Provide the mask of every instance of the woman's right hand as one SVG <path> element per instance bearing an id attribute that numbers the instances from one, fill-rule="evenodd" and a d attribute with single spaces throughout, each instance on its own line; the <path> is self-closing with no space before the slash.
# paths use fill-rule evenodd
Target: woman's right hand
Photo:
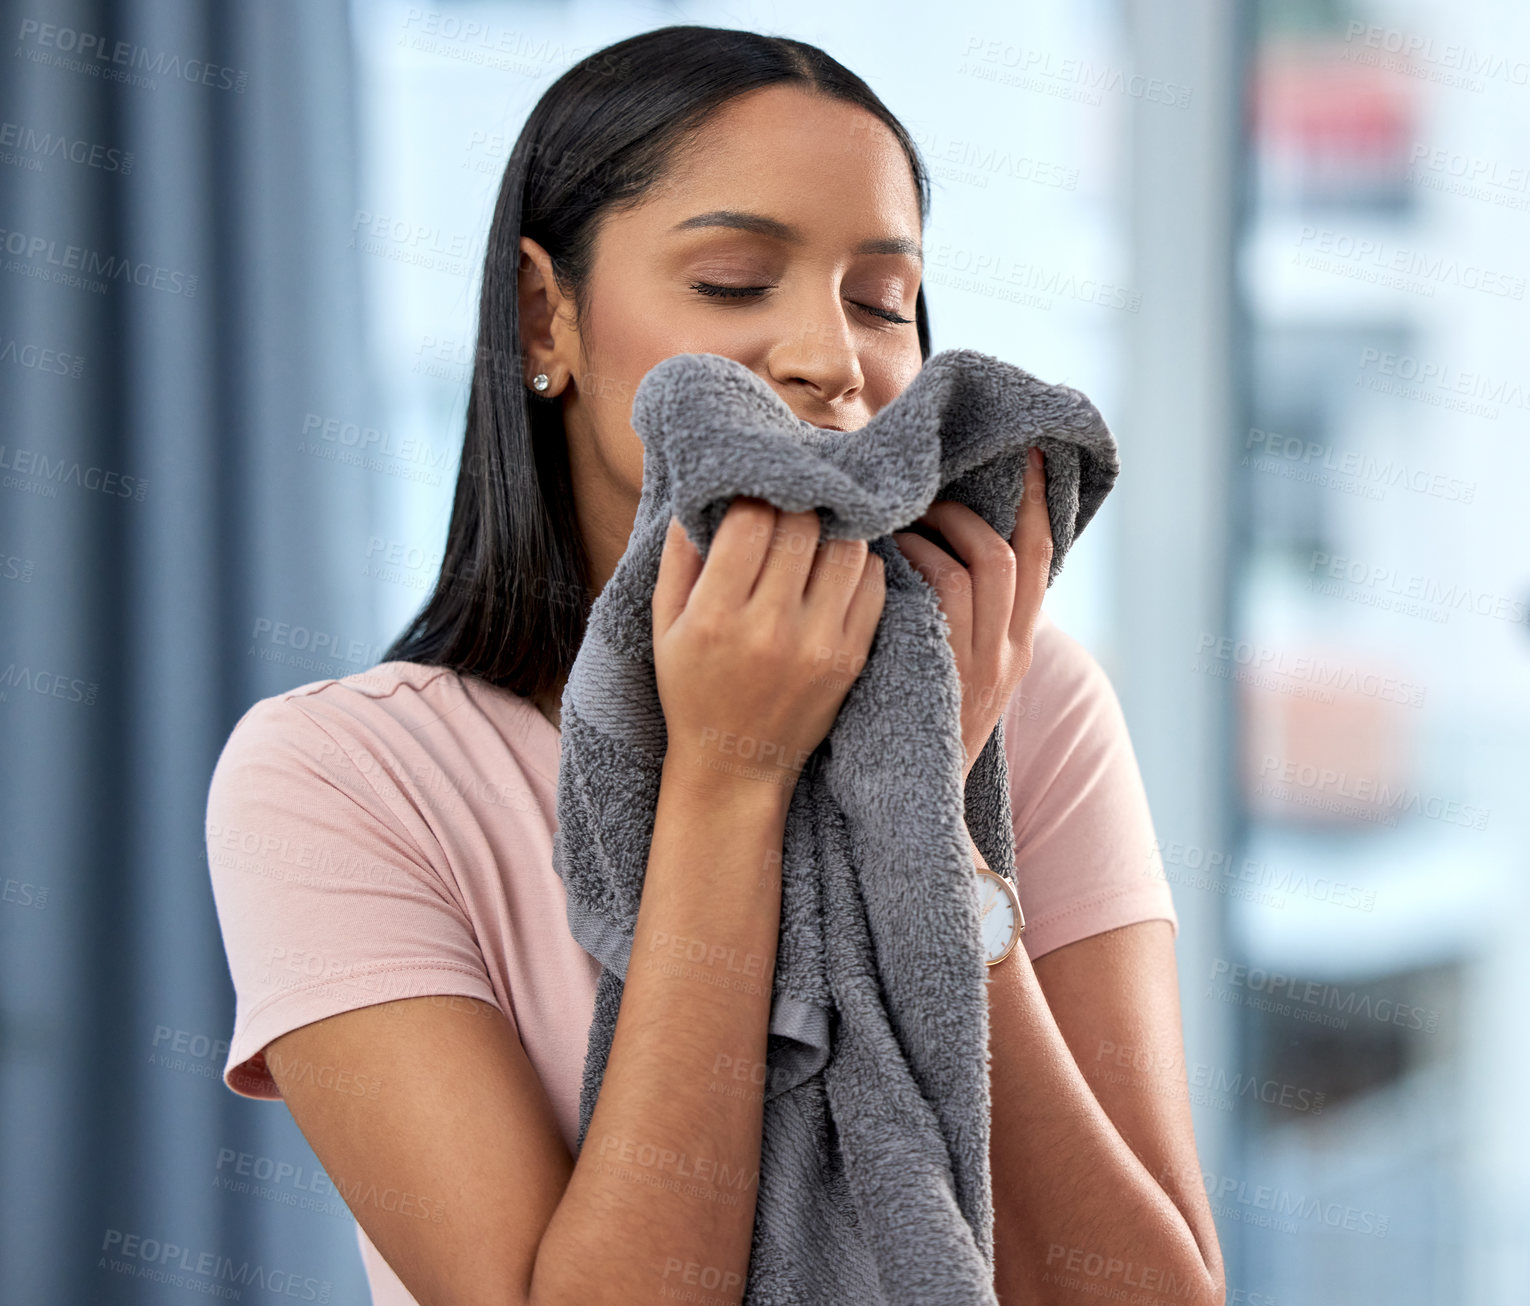
<path id="1" fill-rule="evenodd" d="M 655 675 L 668 733 L 667 765 L 678 763 L 688 781 L 702 788 L 743 777 L 778 785 L 786 802 L 809 756 L 828 733 L 869 651 L 885 602 L 884 563 L 863 540 L 820 540 L 821 523 L 815 511 L 784 513 L 760 498 L 738 497 L 724 513 L 705 561 L 677 521 L 671 517 L 652 602 Z"/>

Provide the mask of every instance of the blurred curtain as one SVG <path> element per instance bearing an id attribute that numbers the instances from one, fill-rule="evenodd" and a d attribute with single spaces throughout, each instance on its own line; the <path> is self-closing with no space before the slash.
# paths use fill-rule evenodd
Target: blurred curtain
<path id="1" fill-rule="evenodd" d="M 130 1234 L 186 1249 L 181 1268 L 206 1254 L 336 1283 L 335 1301 L 364 1298 L 352 1225 L 291 1214 L 271 1201 L 214 1197 L 225 1152 L 291 1156 L 301 1145 L 284 1107 L 236 1099 L 220 1082 L 234 1002 L 208 884 L 203 828 L 207 780 L 230 726 L 254 699 L 329 674 L 259 657 L 261 621 L 356 633 L 367 628 L 361 587 L 326 562 L 365 531 L 367 478 L 299 451 L 309 414 L 348 418 L 366 401 L 359 280 L 349 241 L 354 212 L 354 109 L 347 11 L 342 3 L 276 0 L 246 5 L 173 0 L 4 4 L 0 99 L 0 855 L 0 1257 L 6 1302 L 167 1301 L 165 1282 L 99 1265 Z"/>

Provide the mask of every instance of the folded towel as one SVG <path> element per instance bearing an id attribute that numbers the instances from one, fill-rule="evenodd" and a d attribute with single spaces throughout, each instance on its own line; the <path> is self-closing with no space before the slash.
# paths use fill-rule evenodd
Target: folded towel
<path id="1" fill-rule="evenodd" d="M 1015 525 L 1028 447 L 1042 447 L 1054 550 L 1049 585 L 1119 471 L 1115 439 L 1085 396 L 974 350 L 950 350 L 932 356 L 904 391 L 858 431 L 824 431 L 796 417 L 768 384 L 738 362 L 713 354 L 677 354 L 652 367 L 635 392 L 632 422 L 646 449 L 641 497 L 629 544 L 589 613 L 587 631 L 563 692 L 554 864 L 565 885 L 571 934 L 601 965 L 582 1084 L 578 1144 L 582 1148 L 611 1047 L 644 880 L 667 736 L 653 669 L 651 601 L 669 518 L 676 516 L 703 556 L 734 497 L 759 497 L 786 511 L 818 510 L 822 540 L 862 538 L 885 560 L 886 604 L 868 655 L 829 733 L 797 779 L 784 830 L 781 927 L 769 1028 L 760 1176 L 745 1302 L 994 1306 L 986 974 L 980 943 L 978 884 L 966 829 L 992 868 L 1013 880 L 1015 850 L 1001 720 L 962 787 L 961 690 L 937 595 L 890 539 L 940 498 L 967 504 L 1007 540 Z"/>

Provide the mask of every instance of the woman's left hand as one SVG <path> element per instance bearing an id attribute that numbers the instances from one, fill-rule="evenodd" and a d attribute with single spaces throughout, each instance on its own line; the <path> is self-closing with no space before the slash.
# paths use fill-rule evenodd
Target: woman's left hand
<path id="1" fill-rule="evenodd" d="M 893 538 L 906 559 L 936 591 L 949 625 L 948 635 L 962 687 L 961 727 L 965 754 L 963 783 L 1007 706 L 1014 691 L 1031 664 L 1035 626 L 1047 585 L 1053 546 L 1045 495 L 1045 471 L 1039 447 L 1030 449 L 1015 529 L 1007 543 L 974 511 L 953 501 L 935 501 L 920 521 L 937 529 L 962 559 L 958 561 L 934 543 L 911 531 L 893 532 Z"/>

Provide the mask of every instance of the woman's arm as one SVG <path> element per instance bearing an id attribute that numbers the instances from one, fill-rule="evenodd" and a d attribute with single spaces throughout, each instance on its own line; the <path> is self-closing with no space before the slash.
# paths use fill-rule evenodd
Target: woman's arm
<path id="1" fill-rule="evenodd" d="M 533 1303 L 632 1303 L 693 1292 L 713 1302 L 742 1300 L 752 1238 L 761 1148 L 766 1041 L 780 917 L 782 841 L 791 786 L 712 772 L 673 746 L 666 756 L 649 859 L 618 1022 L 601 1091 L 574 1173 L 541 1241 L 531 1286 Z"/>
<path id="2" fill-rule="evenodd" d="M 1059 947 L 1033 964 L 1019 947 L 989 974 L 992 1110 L 991 1168 L 995 1206 L 996 1287 L 1004 1305 L 1104 1300 L 1118 1289 L 1135 1298 L 1191 1306 L 1222 1306 L 1225 1294 L 1219 1248 L 1199 1173 L 1185 1085 L 1175 964 L 1169 922 L 1146 921 Z M 967 758 L 964 780 L 1032 662 L 1035 629 L 1054 557 L 1043 460 L 1030 449 L 1021 499 L 1008 543 L 965 505 L 937 500 L 921 520 L 941 531 L 956 556 L 909 532 L 894 533 L 899 547 L 938 593 L 963 690 L 962 732 Z M 1154 1067 L 1153 1073 L 1120 1073 L 1112 1057 L 1128 1047 L 1128 1064 Z"/>
<path id="3" fill-rule="evenodd" d="M 671 521 L 653 597 L 655 678 L 665 717 L 667 748 L 643 894 L 609 1064 L 578 1164 L 538 1253 L 532 1296 L 537 1302 L 637 1302 L 666 1298 L 741 1301 L 751 1252 L 761 1150 L 768 1024 L 781 910 L 781 862 L 785 821 L 799 770 L 827 734 L 855 676 L 824 676 L 824 666 L 863 667 L 885 601 L 884 571 L 865 541 L 823 541 L 817 512 L 781 513 L 764 501 L 738 498 L 723 516 L 705 562 L 676 520 Z M 717 741 L 735 738 L 754 743 L 747 771 Z"/>
<path id="4" fill-rule="evenodd" d="M 1119 1290 L 1138 1300 L 1190 1306 L 1221 1306 L 1225 1298 L 1223 1267 L 1210 1207 L 1202 1187 L 1186 1086 L 1171 926 L 1153 919 L 1085 938 L 1032 961 L 1021 946 L 989 971 L 992 1112 L 991 1163 L 995 1211 L 995 1265 L 998 1299 L 1006 1306 L 1099 1300 Z M 1127 1066 L 1151 1065 L 1153 1073 L 1118 1070 L 1123 1052 Z"/>
<path id="5" fill-rule="evenodd" d="M 477 999 L 417 997 L 379 1003 L 309 1023 L 269 1042 L 265 1058 L 293 1118 L 372 1243 L 422 1306 L 518 1306 L 650 1301 L 694 1291 L 716 1302 L 740 1300 L 750 1247 L 762 1122 L 761 1082 L 780 908 L 780 857 L 789 790 L 704 770 L 673 746 L 666 760 L 628 977 L 602 1089 L 577 1163 L 567 1149 L 537 1073 L 501 1010 Z M 333 1087 L 356 1082 L 380 1090 L 360 1095 Z M 705 944 L 700 961 L 675 959 Z"/>
<path id="6" fill-rule="evenodd" d="M 821 541 L 817 512 L 780 513 L 764 501 L 739 498 L 722 517 L 705 563 L 676 521 L 670 524 L 654 593 L 654 668 L 668 739 L 630 962 L 601 1090 L 577 1162 L 569 1155 L 537 1075 L 503 1011 L 475 999 L 443 1012 L 421 999 L 376 1004 L 305 1025 L 269 1042 L 267 1061 L 294 1118 L 379 1252 L 423 1306 L 509 1306 L 700 1299 L 741 1301 L 752 1242 L 760 1154 L 768 1020 L 780 926 L 782 845 L 787 811 L 800 768 L 828 732 L 856 675 L 825 676 L 823 667 L 863 667 L 885 600 L 884 568 L 865 541 Z M 760 744 L 747 772 L 716 741 L 740 739 Z M 345 1082 L 381 1083 L 376 1101 L 327 1088 L 343 1070 Z M 756 777 L 766 756 L 783 759 L 770 780 Z"/>

